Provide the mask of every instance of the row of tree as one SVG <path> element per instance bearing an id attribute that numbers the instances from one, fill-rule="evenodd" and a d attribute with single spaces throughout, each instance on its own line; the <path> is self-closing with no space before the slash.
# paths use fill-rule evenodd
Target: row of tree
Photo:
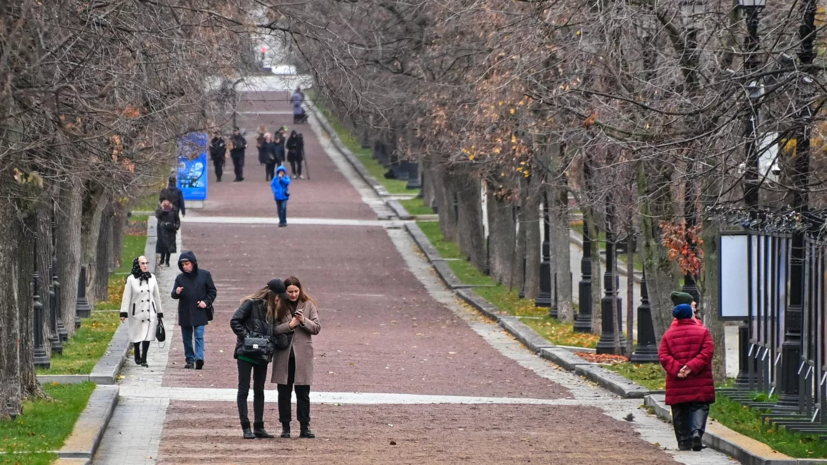
<path id="1" fill-rule="evenodd" d="M 360 133 L 367 131 L 373 140 L 423 165 L 425 201 L 437 206 L 443 231 L 480 269 L 487 267 L 498 280 L 519 286 L 524 280 L 528 298 L 537 294 L 541 235 L 538 225 L 543 198 L 548 203 L 554 265 L 561 293 L 561 317 L 571 319 L 569 267 L 569 226 L 573 213 L 582 214 L 592 237 L 631 238 L 642 246 L 656 333 L 660 338 L 672 319 L 669 293 L 679 287 L 682 276 L 698 284 L 708 323 L 722 347 L 723 327 L 715 320 L 717 296 L 716 233 L 733 225 L 705 214 L 713 208 L 781 211 L 822 206 L 824 87 L 819 30 L 823 16 L 815 1 L 768 2 L 764 9 L 740 7 L 734 0 L 638 1 L 557 0 L 553 1 L 456 0 L 403 3 L 387 0 L 356 2 L 321 1 L 297 5 L 272 4 L 272 22 L 263 26 L 284 39 L 321 84 L 322 97 Z M 486 238 L 482 227 L 484 214 L 489 224 Z M 723 377 L 723 364 L 716 363 L 718 378 Z M 487 212 L 483 212 L 481 190 L 485 194 Z"/>
<path id="2" fill-rule="evenodd" d="M 174 163 L 176 139 L 183 134 L 221 123 L 231 96 L 229 80 L 254 63 L 252 42 L 243 29 L 253 21 L 239 3 L 205 0 L 166 2 L 120 0 L 86 1 L 65 0 L 57 1 L 12 0 L 0 2 L 0 419 L 19 414 L 23 399 L 41 394 L 32 363 L 33 331 L 49 332 L 48 317 L 42 329 L 32 327 L 32 272 L 46 276 L 54 253 L 57 258 L 64 326 L 72 334 L 80 268 L 87 268 L 87 296 L 91 304 L 106 299 L 108 274 L 120 256 L 121 240 L 128 212 L 136 201 L 159 188 L 158 179 L 165 179 Z M 48 295 L 48 280 L 41 279 L 40 296 Z M 219 84 L 208 85 L 206 77 L 217 77 Z"/>

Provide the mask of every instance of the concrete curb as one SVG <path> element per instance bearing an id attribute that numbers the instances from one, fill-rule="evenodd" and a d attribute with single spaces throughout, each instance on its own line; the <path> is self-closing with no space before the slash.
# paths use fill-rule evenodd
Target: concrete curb
<path id="1" fill-rule="evenodd" d="M 606 389 L 625 398 L 641 398 L 650 393 L 647 389 L 623 377 L 584 360 L 572 352 L 586 352 L 593 353 L 594 349 L 560 346 L 555 346 L 547 341 L 519 319 L 503 312 L 479 295 L 471 288 L 463 286 L 450 269 L 446 261 L 442 258 L 416 223 L 405 223 L 405 229 L 419 247 L 441 279 L 457 296 L 484 315 L 492 319 L 523 344 L 534 352 L 566 369 L 597 383 Z"/>
<path id="2" fill-rule="evenodd" d="M 76 422 L 72 432 L 58 453 L 59 459 L 86 459 L 86 461 L 56 462 L 65 464 L 74 463 L 90 463 L 102 440 L 104 434 L 118 402 L 119 386 L 97 386 L 92 394 L 86 407 Z"/>
<path id="3" fill-rule="evenodd" d="M 715 422 L 709 424 L 703 438 L 703 443 L 713 449 L 730 456 L 744 465 L 800 465 L 827 464 L 827 460 L 821 459 L 800 459 L 792 458 L 771 450 L 768 446 L 729 429 L 719 423 Z M 644 397 L 644 404 L 653 409 L 658 417 L 667 422 L 672 423 L 671 408 L 665 404 L 665 400 L 662 394 L 657 395 L 648 395 Z M 767 449 L 778 458 L 774 458 L 747 450 L 746 448 L 730 440 L 725 436 L 739 436 L 739 440 L 752 442 L 762 448 Z"/>

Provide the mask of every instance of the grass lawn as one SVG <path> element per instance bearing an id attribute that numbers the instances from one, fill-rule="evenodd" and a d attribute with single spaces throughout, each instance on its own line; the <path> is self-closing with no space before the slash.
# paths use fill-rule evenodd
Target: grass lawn
<path id="1" fill-rule="evenodd" d="M 58 458 L 57 454 L 45 453 L 34 453 L 30 454 L 0 455 L 0 465 L 48 465 L 54 462 Z"/>
<path id="2" fill-rule="evenodd" d="M 91 316 L 83 321 L 83 325 L 64 345 L 63 355 L 54 354 L 51 359 L 51 369 L 37 369 L 38 374 L 60 375 L 67 374 L 89 374 L 107 349 L 114 333 L 120 324 L 119 313 L 111 310 L 119 310 L 125 282 L 126 275 L 131 269 L 134 257 L 143 254 L 146 240 L 145 232 L 146 228 L 146 217 L 132 217 L 127 230 L 140 230 L 142 224 L 144 235 L 128 235 L 124 237 L 121 265 L 109 278 L 108 299 L 103 302 L 98 302 Z"/>
<path id="3" fill-rule="evenodd" d="M 0 421 L 0 449 L 4 452 L 45 452 L 58 450 L 71 432 L 78 417 L 85 407 L 95 387 L 94 383 L 87 382 L 73 385 L 62 385 L 50 384 L 42 386 L 51 399 L 40 399 L 33 402 L 26 402 L 23 407 L 23 415 L 18 416 L 14 421 Z M 0 456 L 0 463 L 14 464 L 16 460 L 26 464 L 41 463 L 51 463 L 47 459 L 52 454 L 39 454 L 31 460 L 20 456 Z"/>
<path id="4" fill-rule="evenodd" d="M 435 214 L 432 208 L 424 204 L 423 198 L 412 198 L 414 199 L 402 200 L 398 201 L 406 210 L 409 214 L 414 215 L 420 215 Z"/>
<path id="5" fill-rule="evenodd" d="M 659 363 L 647 363 L 639 364 L 628 362 L 625 363 L 602 365 L 601 366 L 622 376 L 650 390 L 665 390 L 665 372 Z"/>
<path id="6" fill-rule="evenodd" d="M 710 416 L 725 426 L 747 436 L 764 443 L 781 453 L 797 458 L 827 458 L 827 442 L 818 441 L 818 435 L 805 435 L 790 432 L 783 428 L 769 427 L 767 423 L 762 423 L 760 415 L 769 409 L 750 408 L 719 394 L 710 410 Z M 757 394 L 754 400 L 759 401 L 765 400 L 766 396 L 762 398 Z"/>
<path id="7" fill-rule="evenodd" d="M 492 286 L 476 288 L 475 292 L 504 312 L 521 318 L 523 322 L 553 344 L 592 348 L 596 346 L 599 336 L 591 334 L 575 333 L 573 329 L 573 324 L 559 321 L 548 316 L 548 309 L 535 307 L 533 301 L 518 298 L 519 289 L 509 290 L 509 286 L 500 284 L 490 277 L 484 274 L 462 256 L 456 243 L 445 240 L 438 222 L 417 222 L 420 228 L 443 258 L 460 258 L 460 260 L 446 262 L 462 283 Z"/>
<path id="8" fill-rule="evenodd" d="M 374 178 L 384 186 L 385 186 L 389 193 L 396 194 L 407 194 L 416 193 L 416 190 L 406 189 L 407 181 L 392 179 L 385 179 L 384 175 L 388 170 L 372 157 L 372 149 L 368 148 L 362 148 L 361 143 L 320 101 L 315 99 L 315 94 L 310 91 L 310 96 L 314 104 L 323 114 L 346 147 L 359 159 Z"/>

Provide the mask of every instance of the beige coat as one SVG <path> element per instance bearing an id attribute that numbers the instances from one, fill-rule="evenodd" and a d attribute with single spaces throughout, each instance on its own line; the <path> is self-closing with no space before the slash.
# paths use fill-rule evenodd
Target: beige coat
<path id="1" fill-rule="evenodd" d="M 293 316 L 289 314 L 279 321 L 275 329 L 275 334 L 287 334 L 292 332 L 291 347 L 284 350 L 276 351 L 272 363 L 273 367 L 272 372 L 271 382 L 279 384 L 287 384 L 290 350 L 294 352 L 296 367 L 294 385 L 311 385 L 313 380 L 314 352 L 311 336 L 319 334 L 321 327 L 316 306 L 312 302 L 308 301 L 303 303 L 299 303 L 297 309 L 302 309 L 305 317 L 304 326 L 298 326 L 291 330 L 288 325 Z"/>

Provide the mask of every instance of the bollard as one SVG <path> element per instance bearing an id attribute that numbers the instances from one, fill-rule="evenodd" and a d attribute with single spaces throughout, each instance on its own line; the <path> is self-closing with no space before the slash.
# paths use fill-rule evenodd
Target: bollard
<path id="1" fill-rule="evenodd" d="M 617 291 L 619 280 L 615 273 L 615 264 L 616 256 L 614 252 L 614 236 L 611 230 L 612 218 L 611 209 L 607 209 L 606 216 L 606 267 L 604 275 L 604 296 L 601 301 L 601 312 L 602 320 L 601 335 L 596 347 L 596 353 L 601 354 L 628 355 L 623 353 L 626 345 L 625 338 L 622 333 L 622 299 L 618 297 Z M 621 354 L 616 353 L 614 341 L 615 336 L 614 321 L 617 317 L 618 336 Z"/>
<path id="2" fill-rule="evenodd" d="M 81 318 L 88 318 L 91 314 L 91 308 L 85 295 L 86 293 L 86 267 L 85 265 L 81 267 L 78 283 L 78 292 L 76 308 L 76 327 L 80 327 L 81 323 Z"/>
<path id="3" fill-rule="evenodd" d="M 651 307 L 648 298 L 648 288 L 646 282 L 646 275 L 644 270 L 641 282 L 641 301 L 640 305 L 637 309 L 638 327 L 638 342 L 637 347 L 629 360 L 634 363 L 659 363 L 658 350 L 651 313 Z"/>
<path id="4" fill-rule="evenodd" d="M 543 240 L 541 246 L 541 261 L 539 271 L 539 291 L 535 300 L 535 307 L 551 307 L 551 282 L 550 241 L 549 212 L 547 194 L 543 191 Z M 550 311 L 550 316 L 556 318 L 557 314 L 551 315 Z"/>
<path id="5" fill-rule="evenodd" d="M 407 175 L 408 182 L 406 185 L 406 189 L 422 189 L 422 183 L 419 174 L 418 163 L 410 161 L 404 162 Z"/>
<path id="6" fill-rule="evenodd" d="M 581 279 L 579 283 L 579 311 L 576 317 L 574 325 L 574 331 L 582 333 L 590 333 L 592 329 L 592 269 L 591 246 L 591 240 L 589 236 L 589 230 L 588 223 L 584 214 L 583 225 L 583 254 L 581 260 Z"/>
<path id="7" fill-rule="evenodd" d="M 56 317 L 57 333 L 62 343 L 68 341 L 68 333 L 64 325 L 61 317 L 63 306 L 62 307 L 61 286 L 58 280 L 56 265 L 53 272 L 53 281 L 52 281 L 55 294 L 56 310 Z M 56 264 L 56 257 L 54 263 Z"/>
<path id="8" fill-rule="evenodd" d="M 63 351 L 63 347 L 58 332 L 58 324 L 56 294 L 54 287 L 54 283 L 51 283 L 49 287 L 50 311 L 50 335 L 48 339 L 51 347 L 52 352 L 62 355 Z"/>

